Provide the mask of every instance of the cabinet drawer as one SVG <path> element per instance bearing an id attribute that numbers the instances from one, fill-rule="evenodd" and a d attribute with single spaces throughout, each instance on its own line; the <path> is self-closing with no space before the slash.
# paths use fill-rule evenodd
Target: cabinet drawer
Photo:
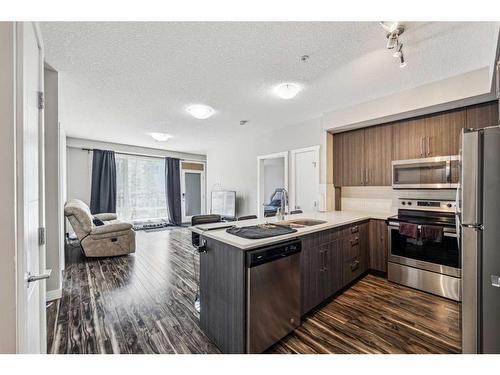
<path id="1" fill-rule="evenodd" d="M 364 267 L 363 262 L 360 256 L 356 256 L 343 262 L 343 285 L 345 286 L 358 277 L 364 272 Z"/>
<path id="2" fill-rule="evenodd" d="M 360 243 L 361 241 L 358 235 L 355 237 L 349 237 L 344 239 L 344 243 L 343 260 L 347 261 L 355 257 L 359 257 L 360 255 Z"/>

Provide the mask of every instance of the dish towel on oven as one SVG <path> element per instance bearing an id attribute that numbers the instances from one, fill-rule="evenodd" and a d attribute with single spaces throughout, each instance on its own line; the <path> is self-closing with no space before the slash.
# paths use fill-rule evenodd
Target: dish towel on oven
<path id="1" fill-rule="evenodd" d="M 418 239 L 418 226 L 417 224 L 407 223 L 401 223 L 403 222 L 399 223 L 399 233 L 404 236 L 409 238 Z"/>
<path id="2" fill-rule="evenodd" d="M 443 237 L 443 228 L 438 226 L 425 225 L 421 225 L 421 234 L 422 240 L 425 240 L 437 242 L 441 242 Z"/>

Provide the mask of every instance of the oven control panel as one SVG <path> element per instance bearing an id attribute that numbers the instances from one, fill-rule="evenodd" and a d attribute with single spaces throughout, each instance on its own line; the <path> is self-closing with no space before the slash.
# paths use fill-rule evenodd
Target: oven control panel
<path id="1" fill-rule="evenodd" d="M 398 208 L 405 209 L 409 209 L 431 211 L 450 212 L 454 212 L 456 205 L 455 201 L 439 200 L 426 199 L 404 198 L 400 198 L 398 204 Z"/>

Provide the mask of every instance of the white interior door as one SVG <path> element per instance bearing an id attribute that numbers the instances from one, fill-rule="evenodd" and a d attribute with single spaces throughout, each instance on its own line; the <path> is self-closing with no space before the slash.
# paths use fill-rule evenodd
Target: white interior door
<path id="1" fill-rule="evenodd" d="M 18 352 L 25 353 L 46 353 L 45 304 L 45 246 L 40 240 L 39 229 L 44 225 L 43 172 L 43 110 L 39 108 L 39 93 L 43 91 L 43 52 L 41 36 L 35 24 L 30 22 L 19 22 L 17 26 L 17 87 L 18 109 L 17 118 L 18 198 L 18 248 L 17 253 L 18 275 Z"/>
<path id="2" fill-rule="evenodd" d="M 290 210 L 301 210 L 304 212 L 313 212 L 318 210 L 319 202 L 319 145 L 307 148 L 301 149 L 291 151 L 291 175 L 291 179 Z"/>
<path id="3" fill-rule="evenodd" d="M 187 169 L 181 169 L 181 200 L 182 222 L 189 222 L 194 215 L 204 214 L 206 205 L 205 200 L 205 176 L 204 171 Z"/>

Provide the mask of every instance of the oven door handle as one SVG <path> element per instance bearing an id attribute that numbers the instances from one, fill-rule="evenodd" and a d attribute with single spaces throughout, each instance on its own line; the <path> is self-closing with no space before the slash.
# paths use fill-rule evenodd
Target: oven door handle
<path id="1" fill-rule="evenodd" d="M 399 223 L 395 222 L 389 222 L 388 225 L 389 229 L 395 230 L 399 230 Z M 443 236 L 448 237 L 452 237 L 457 238 L 457 233 L 455 232 L 450 232 L 445 230 L 444 232 L 443 230 Z M 421 229 L 421 225 L 418 225 L 418 229 L 420 230 Z"/>

